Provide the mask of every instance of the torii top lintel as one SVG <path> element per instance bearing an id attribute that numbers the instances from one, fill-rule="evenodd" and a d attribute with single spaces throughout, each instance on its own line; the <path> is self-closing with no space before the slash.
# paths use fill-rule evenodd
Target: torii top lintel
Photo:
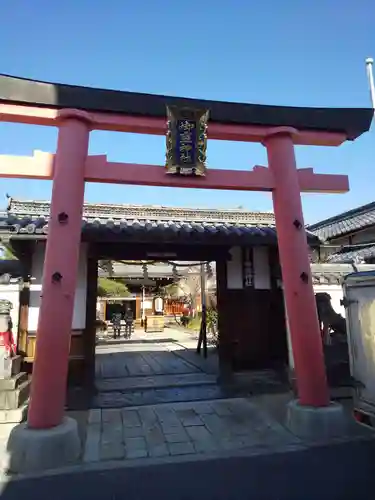
<path id="1" fill-rule="evenodd" d="M 0 121 L 18 122 L 45 125 L 56 125 L 59 117 L 59 110 L 64 108 L 79 109 L 89 112 L 93 122 L 93 129 L 118 131 L 162 135 L 166 133 L 166 105 L 210 109 L 210 124 L 207 137 L 214 139 L 253 142 L 262 142 L 270 128 L 279 127 L 292 127 L 300 133 L 294 138 L 295 144 L 336 146 L 347 140 L 353 140 L 369 130 L 373 114 L 373 109 L 339 108 L 312 108 L 260 105 L 213 101 L 101 89 L 43 82 L 6 75 L 0 75 Z"/>

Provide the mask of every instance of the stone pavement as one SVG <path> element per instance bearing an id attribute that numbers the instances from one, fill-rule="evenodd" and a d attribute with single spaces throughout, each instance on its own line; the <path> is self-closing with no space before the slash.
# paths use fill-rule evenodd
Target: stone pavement
<path id="1" fill-rule="evenodd" d="M 183 456 L 194 458 L 216 454 L 220 455 L 240 452 L 268 452 L 312 445 L 294 436 L 284 425 L 286 405 L 292 394 L 280 394 L 256 396 L 246 392 L 220 387 L 217 382 L 218 366 L 215 351 L 211 349 L 207 360 L 196 354 L 197 334 L 185 330 L 169 328 L 159 334 L 148 334 L 137 330 L 130 341 L 108 341 L 97 347 L 96 384 L 98 393 L 95 402 L 95 408 L 89 411 L 83 455 L 83 461 L 88 464 L 102 461 L 121 460 L 128 462 L 135 459 L 149 459 Z M 364 430 L 354 423 L 353 435 L 362 435 Z"/>
<path id="2" fill-rule="evenodd" d="M 189 332 L 172 329 L 167 329 L 161 334 L 146 334 L 140 331 L 135 333 L 131 340 L 110 340 L 97 346 L 96 351 L 96 385 L 97 393 L 92 404 L 94 408 L 118 408 L 161 403 L 211 399 L 220 398 L 228 396 L 217 383 L 218 363 L 215 349 L 211 348 L 207 360 L 196 354 L 196 341 Z"/>
<path id="3" fill-rule="evenodd" d="M 203 402 L 177 403 L 120 409 L 97 409 L 89 411 L 87 434 L 83 459 L 85 463 L 103 460 L 130 459 L 152 457 L 163 457 L 217 452 L 251 448 L 271 449 L 275 447 L 285 447 L 301 444 L 300 440 L 291 434 L 254 404 L 244 398 L 224 400 L 216 400 Z"/>
<path id="4" fill-rule="evenodd" d="M 206 359 L 195 353 L 196 339 L 190 332 L 168 329 L 161 335 L 139 333 L 131 341 L 107 342 L 97 347 L 96 385 L 98 392 L 94 408 L 86 412 L 69 413 L 78 420 L 83 447 L 81 460 L 78 466 L 100 466 L 113 463 L 126 465 L 151 464 L 159 461 L 194 460 L 243 454 L 260 454 L 303 449 L 321 443 L 304 441 L 292 434 L 284 425 L 286 404 L 293 395 L 286 393 L 259 395 L 238 393 L 235 398 L 216 383 L 217 358 L 213 350 Z M 346 439 L 372 438 L 374 433 L 354 423 Z M 6 451 L 0 455 L 2 469 L 6 466 Z M 0 449 L 6 448 L 6 435 L 0 437 Z"/>
<path id="5" fill-rule="evenodd" d="M 117 409 L 97 409 L 89 411 L 86 439 L 83 454 L 84 464 L 102 461 L 163 458 L 187 455 L 193 459 L 204 456 L 226 456 L 238 453 L 269 453 L 307 448 L 314 445 L 328 444 L 325 442 L 312 442 L 304 441 L 294 435 L 282 425 L 280 408 L 284 408 L 291 395 L 283 395 L 255 398 L 236 398 L 230 399 L 167 404 Z M 373 432 L 353 422 L 353 427 L 343 439 L 374 438 Z M 331 439 L 335 443 L 341 439 Z"/>

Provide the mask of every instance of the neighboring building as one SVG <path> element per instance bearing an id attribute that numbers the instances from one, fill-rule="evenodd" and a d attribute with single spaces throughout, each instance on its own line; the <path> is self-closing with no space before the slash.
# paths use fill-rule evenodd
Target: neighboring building
<path id="1" fill-rule="evenodd" d="M 315 293 L 321 292 L 330 293 L 332 300 L 332 305 L 335 311 L 345 316 L 345 309 L 341 303 L 343 297 L 342 282 L 346 275 L 357 270 L 363 271 L 375 269 L 375 203 L 373 202 L 342 213 L 306 227 L 321 240 L 322 244 L 319 250 L 321 263 L 317 262 L 312 264 L 312 270 Z"/>
<path id="2" fill-rule="evenodd" d="M 95 323 L 97 311 L 96 285 L 98 273 L 97 260 L 126 260 L 185 261 L 216 261 L 216 268 L 220 339 L 219 355 L 221 362 L 233 369 L 260 369 L 288 363 L 287 341 L 284 306 L 274 216 L 271 212 L 262 213 L 239 210 L 211 210 L 119 205 L 85 204 L 82 225 L 82 240 L 72 328 L 70 361 L 72 371 L 74 366 L 88 371 L 92 370 L 95 352 Z M 33 363 L 41 291 L 43 266 L 48 228 L 50 203 L 38 201 L 21 201 L 10 199 L 7 211 L 0 222 L 0 237 L 9 244 L 27 271 L 24 275 L 25 289 L 28 293 L 27 310 L 21 317 L 19 344 L 27 361 Z M 312 246 L 319 245 L 319 240 L 315 236 L 308 234 L 309 241 Z"/>
<path id="3" fill-rule="evenodd" d="M 153 313 L 155 299 L 164 287 L 176 283 L 174 299 L 166 298 L 163 305 L 165 316 L 179 316 L 183 314 L 186 305 L 183 298 L 192 292 L 197 295 L 200 306 L 200 266 L 195 262 L 154 262 L 150 263 L 144 264 L 137 262 L 113 262 L 110 271 L 99 267 L 99 277 L 104 277 L 110 279 L 120 279 L 127 285 L 130 295 L 121 299 L 116 298 L 98 297 L 98 308 L 100 319 L 109 321 L 115 308 L 119 306 L 124 310 L 126 306 L 131 308 L 136 322 L 144 321 L 145 316 Z M 189 281 L 193 282 L 195 290 L 188 290 Z M 208 283 L 216 285 L 211 279 Z"/>
<path id="4" fill-rule="evenodd" d="M 373 202 L 348 211 L 308 226 L 307 229 L 317 236 L 321 241 L 323 245 L 321 249 L 327 257 L 327 261 L 331 263 L 364 263 L 368 264 L 375 263 L 375 202 Z"/>

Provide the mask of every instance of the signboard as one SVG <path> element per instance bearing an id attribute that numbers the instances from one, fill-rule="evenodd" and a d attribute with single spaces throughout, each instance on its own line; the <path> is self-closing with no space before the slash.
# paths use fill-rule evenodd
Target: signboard
<path id="1" fill-rule="evenodd" d="M 147 333 L 152 332 L 160 332 L 164 331 L 164 316 L 160 315 L 155 315 L 157 316 L 147 316 L 146 319 L 146 327 L 145 329 Z"/>
<path id="2" fill-rule="evenodd" d="M 254 285 L 254 274 L 253 257 L 253 253 L 251 248 L 246 248 L 244 249 L 243 260 L 243 280 L 244 288 L 253 287 Z"/>
<path id="3" fill-rule="evenodd" d="M 187 108 L 172 107 L 167 107 L 168 127 L 166 142 L 166 172 L 170 174 L 198 176 L 204 176 L 206 168 L 205 164 L 206 160 L 207 138 L 207 123 L 209 115 L 209 110 L 195 110 Z"/>

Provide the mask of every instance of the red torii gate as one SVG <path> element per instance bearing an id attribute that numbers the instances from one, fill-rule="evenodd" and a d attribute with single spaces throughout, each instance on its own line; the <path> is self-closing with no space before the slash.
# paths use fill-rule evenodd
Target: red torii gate
<path id="1" fill-rule="evenodd" d="M 41 301 L 28 421 L 29 429 L 49 429 L 60 425 L 63 421 L 70 338 L 77 275 L 85 181 L 190 188 L 260 191 L 272 191 L 280 259 L 294 358 L 299 401 L 302 406 L 321 408 L 329 405 L 329 396 L 312 282 L 300 192 L 346 192 L 349 188 L 347 175 L 314 174 L 313 169 L 296 169 L 294 145 L 338 146 L 348 139 L 353 140 L 369 129 L 373 110 L 292 108 L 200 101 L 51 84 L 0 76 L 0 121 L 56 126 L 59 130 L 56 155 L 36 151 L 31 158 L 0 156 L 0 176 L 39 179 L 53 179 L 52 200 L 44 267 Z M 105 130 L 162 135 L 166 133 L 165 105 L 172 103 L 180 105 L 212 109 L 207 138 L 234 141 L 261 142 L 267 149 L 269 167 L 255 166 L 252 171 L 218 170 L 209 169 L 204 178 L 166 175 L 164 166 L 127 164 L 107 161 L 106 156 L 87 156 L 90 130 Z M 62 280 L 53 279 L 58 272 Z"/>

